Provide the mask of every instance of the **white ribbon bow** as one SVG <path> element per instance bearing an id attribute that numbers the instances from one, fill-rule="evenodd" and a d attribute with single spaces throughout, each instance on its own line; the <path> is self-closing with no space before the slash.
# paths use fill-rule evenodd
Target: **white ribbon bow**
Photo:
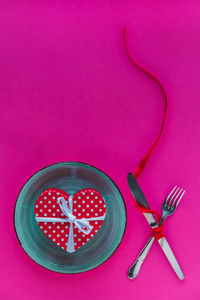
<path id="1" fill-rule="evenodd" d="M 67 246 L 67 252 L 71 253 L 75 251 L 74 246 L 73 224 L 82 232 L 87 235 L 92 231 L 93 227 L 89 223 L 89 221 L 94 221 L 103 220 L 105 219 L 105 215 L 100 217 L 88 218 L 77 219 L 73 214 L 73 196 L 69 196 L 69 207 L 64 197 L 60 197 L 57 199 L 57 203 L 58 203 L 62 212 L 66 217 L 67 218 L 63 218 L 43 217 L 36 217 L 36 221 L 39 222 L 65 222 L 69 222 L 70 223 L 69 232 L 69 236 Z"/>
<path id="2" fill-rule="evenodd" d="M 77 219 L 72 213 L 69 207 L 68 206 L 66 201 L 64 197 L 60 197 L 57 199 L 58 205 L 59 203 L 60 208 L 63 213 L 67 218 L 69 223 L 74 223 L 74 224 L 79 230 L 88 235 L 91 231 L 93 228 L 86 219 L 82 218 L 83 219 Z M 86 230 L 83 228 L 87 228 Z"/>

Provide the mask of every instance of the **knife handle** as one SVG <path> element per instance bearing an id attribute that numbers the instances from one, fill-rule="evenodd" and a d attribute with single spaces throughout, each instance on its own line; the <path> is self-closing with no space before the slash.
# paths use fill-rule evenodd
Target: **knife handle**
<path id="1" fill-rule="evenodd" d="M 133 279 L 136 278 L 139 273 L 141 267 L 154 241 L 154 237 L 152 235 L 150 238 L 143 249 L 141 251 L 138 256 L 136 260 L 133 264 L 129 269 L 128 271 L 128 275 L 129 279 Z"/>

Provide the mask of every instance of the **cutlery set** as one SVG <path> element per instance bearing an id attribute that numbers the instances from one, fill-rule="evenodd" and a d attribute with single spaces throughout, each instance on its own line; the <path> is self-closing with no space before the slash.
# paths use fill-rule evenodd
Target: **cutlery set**
<path id="1" fill-rule="evenodd" d="M 128 276 L 131 280 L 137 277 L 140 271 L 140 269 L 153 243 L 156 238 L 159 244 L 170 264 L 180 280 L 184 280 L 184 275 L 178 262 L 174 255 L 172 250 L 164 235 L 163 231 L 163 223 L 166 218 L 174 213 L 183 196 L 186 191 L 176 186 L 173 189 L 164 201 L 162 205 L 162 218 L 154 211 L 151 210 L 149 205 L 135 178 L 132 173 L 128 173 L 128 181 L 129 187 L 133 196 L 135 200 L 136 207 L 143 213 L 152 230 L 152 235 L 148 241 L 145 246 L 139 254 L 136 260 L 128 270 Z M 154 214 L 158 215 L 159 224 L 154 216 Z"/>

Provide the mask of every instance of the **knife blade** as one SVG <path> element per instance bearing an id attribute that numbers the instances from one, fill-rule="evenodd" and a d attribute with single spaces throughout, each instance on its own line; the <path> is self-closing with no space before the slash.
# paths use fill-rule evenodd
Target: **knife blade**
<path id="1" fill-rule="evenodd" d="M 160 246 L 167 258 L 173 269 L 177 275 L 179 279 L 183 280 L 184 279 L 184 275 L 178 262 L 174 255 L 172 250 L 170 246 L 165 237 L 159 239 L 158 242 Z M 128 173 L 128 184 L 132 194 L 137 202 L 143 206 L 150 209 L 150 207 L 145 197 L 132 173 Z M 151 213 L 143 213 L 147 221 L 152 228 L 158 227 L 159 226 L 153 214 Z"/>

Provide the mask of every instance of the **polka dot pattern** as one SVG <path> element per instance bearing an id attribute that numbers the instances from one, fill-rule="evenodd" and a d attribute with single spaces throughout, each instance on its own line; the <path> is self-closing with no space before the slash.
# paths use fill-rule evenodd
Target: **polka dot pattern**
<path id="1" fill-rule="evenodd" d="M 93 189 L 84 189 L 74 194 L 72 199 L 73 205 L 73 215 L 78 219 L 86 218 L 87 219 L 99 217 L 106 215 L 106 207 L 105 202 L 101 194 L 97 190 Z M 63 214 L 57 201 L 58 197 L 64 197 L 69 207 L 69 195 L 61 190 L 52 188 L 46 190 L 40 195 L 36 201 L 34 209 L 35 209 L 35 217 L 44 217 L 59 218 L 66 219 L 65 215 Z M 57 245 L 66 251 L 67 251 L 69 232 L 70 222 L 38 222 L 40 229 Z M 101 226 L 104 220 L 92 221 L 88 220 L 91 226 L 93 227 L 89 235 L 87 235 L 82 232 L 73 224 L 74 240 L 74 249 L 75 251 L 86 243 L 97 233 Z"/>

